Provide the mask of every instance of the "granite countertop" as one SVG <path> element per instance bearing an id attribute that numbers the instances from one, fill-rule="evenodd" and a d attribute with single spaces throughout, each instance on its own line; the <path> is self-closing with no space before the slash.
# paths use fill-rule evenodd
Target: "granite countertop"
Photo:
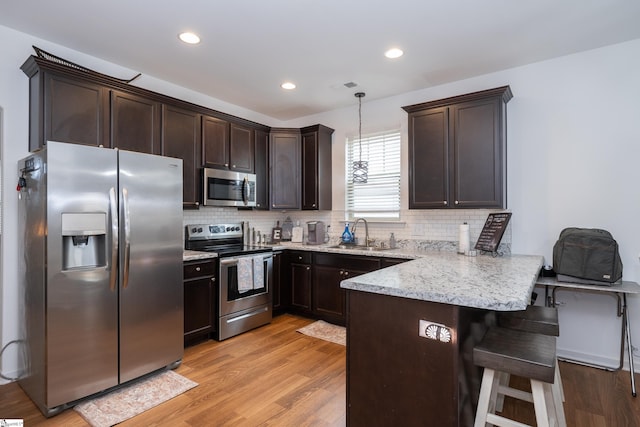
<path id="1" fill-rule="evenodd" d="M 387 249 L 383 250 L 347 249 L 339 248 L 332 244 L 310 245 L 300 243 L 282 242 L 274 245 L 264 245 L 275 250 L 296 250 L 364 256 L 402 258 L 411 261 L 358 276 L 341 282 L 341 288 L 421 300 L 485 309 L 504 311 L 524 310 L 529 303 L 532 291 L 543 263 L 543 257 L 532 255 L 512 255 L 493 257 L 489 255 L 481 255 L 472 257 L 458 254 L 449 248 L 425 250 L 412 248 Z M 185 250 L 183 259 L 186 261 L 218 257 L 216 253 Z"/>
<path id="2" fill-rule="evenodd" d="M 496 257 L 486 255 L 471 257 L 449 252 L 432 252 L 424 251 L 415 260 L 354 277 L 341 282 L 341 288 L 427 301 L 492 310 L 505 311 L 524 310 L 529 303 L 531 294 L 543 262 L 543 256 L 525 255 L 515 255 Z"/>
<path id="3" fill-rule="evenodd" d="M 217 258 L 218 257 L 217 253 L 198 251 L 188 250 L 184 250 L 183 253 L 183 261 L 189 261 L 203 259 Z"/>
<path id="4" fill-rule="evenodd" d="M 317 252 L 327 253 L 346 254 L 376 257 L 388 257 L 410 259 L 414 259 L 420 256 L 425 251 L 419 251 L 411 249 L 398 248 L 396 249 L 372 250 L 359 249 L 359 247 L 351 248 L 348 249 L 336 247 L 336 244 L 325 244 L 313 245 L 301 243 L 282 242 L 271 246 L 274 250 L 297 250 Z"/>

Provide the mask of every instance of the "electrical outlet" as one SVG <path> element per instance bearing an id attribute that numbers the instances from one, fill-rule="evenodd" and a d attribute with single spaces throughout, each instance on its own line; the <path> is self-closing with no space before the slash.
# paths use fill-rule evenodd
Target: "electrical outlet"
<path id="1" fill-rule="evenodd" d="M 425 233 L 425 225 L 421 223 L 414 223 L 412 226 L 412 235 L 415 236 L 423 236 Z"/>
<path id="2" fill-rule="evenodd" d="M 419 336 L 425 338 L 433 340 L 437 340 L 443 342 L 450 342 L 452 338 L 452 334 L 450 329 L 444 325 L 437 323 L 429 321 L 423 320 L 419 320 Z"/>

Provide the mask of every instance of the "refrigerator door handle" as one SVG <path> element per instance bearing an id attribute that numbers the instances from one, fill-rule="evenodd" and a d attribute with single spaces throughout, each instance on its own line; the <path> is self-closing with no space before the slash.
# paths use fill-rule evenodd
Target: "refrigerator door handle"
<path id="1" fill-rule="evenodd" d="M 125 290 L 128 285 L 129 274 L 130 260 L 130 245 L 131 241 L 130 234 L 130 218 L 128 198 L 128 191 L 125 187 L 122 190 L 122 198 L 124 229 L 124 259 L 123 282 L 122 286 Z"/>
<path id="2" fill-rule="evenodd" d="M 109 206 L 111 221 L 111 235 L 112 239 L 111 246 L 111 262 L 109 267 L 110 271 L 109 287 L 111 291 L 116 291 L 118 256 L 118 230 L 119 232 L 118 214 L 115 189 L 112 186 L 109 191 Z"/>

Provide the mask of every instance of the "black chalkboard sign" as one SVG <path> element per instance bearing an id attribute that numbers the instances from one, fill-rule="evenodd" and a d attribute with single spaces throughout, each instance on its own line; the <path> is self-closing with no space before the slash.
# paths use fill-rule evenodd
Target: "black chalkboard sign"
<path id="1" fill-rule="evenodd" d="M 482 230 L 474 249 L 491 252 L 496 252 L 497 249 L 504 234 L 512 213 L 490 213 Z"/>

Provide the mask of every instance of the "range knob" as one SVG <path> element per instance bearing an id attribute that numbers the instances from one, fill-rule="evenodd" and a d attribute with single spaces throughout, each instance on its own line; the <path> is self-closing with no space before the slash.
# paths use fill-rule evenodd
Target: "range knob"
<path id="1" fill-rule="evenodd" d="M 194 226 L 191 230 L 192 233 L 196 233 L 197 232 L 197 228 L 195 227 Z"/>
<path id="2" fill-rule="evenodd" d="M 239 225 L 238 227 L 237 225 L 235 228 L 235 231 L 239 231 L 240 229 Z"/>
<path id="3" fill-rule="evenodd" d="M 227 227 L 226 230 L 227 232 L 232 231 L 232 227 Z"/>
<path id="4" fill-rule="evenodd" d="M 199 227 L 198 230 L 199 233 L 202 233 L 203 231 L 202 227 Z"/>

